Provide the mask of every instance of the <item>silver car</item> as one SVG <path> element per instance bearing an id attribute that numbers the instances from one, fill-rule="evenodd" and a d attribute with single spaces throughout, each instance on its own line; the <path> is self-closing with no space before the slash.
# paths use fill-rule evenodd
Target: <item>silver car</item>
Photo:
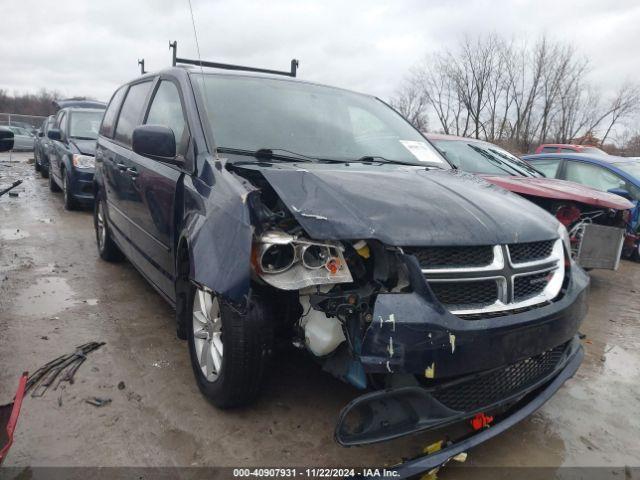
<path id="1" fill-rule="evenodd" d="M 22 127 L 14 126 L 0 126 L 0 129 L 12 131 L 14 134 L 14 146 L 13 150 L 33 151 L 34 147 L 35 137 L 31 132 Z"/>

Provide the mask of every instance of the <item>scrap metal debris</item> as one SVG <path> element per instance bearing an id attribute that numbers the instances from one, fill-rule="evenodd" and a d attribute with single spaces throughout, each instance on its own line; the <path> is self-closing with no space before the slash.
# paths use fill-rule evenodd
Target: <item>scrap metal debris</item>
<path id="1" fill-rule="evenodd" d="M 21 184 L 22 184 L 23 181 L 21 180 L 17 180 L 10 186 L 4 189 L 0 190 L 0 196 L 4 195 L 5 193 L 9 192 L 13 189 Z"/>
<path id="2" fill-rule="evenodd" d="M 97 407 L 101 407 L 111 403 L 112 399 L 110 398 L 90 397 L 85 399 L 85 402 L 89 404 L 93 405 Z"/>
<path id="3" fill-rule="evenodd" d="M 90 342 L 80 346 L 73 352 L 55 359 L 36 370 L 28 379 L 26 387 L 26 391 L 32 390 L 31 397 L 42 397 L 52 384 L 55 391 L 62 381 L 66 381 L 72 384 L 74 380 L 74 375 L 85 360 L 87 354 L 98 349 L 106 343 L 104 342 Z"/>

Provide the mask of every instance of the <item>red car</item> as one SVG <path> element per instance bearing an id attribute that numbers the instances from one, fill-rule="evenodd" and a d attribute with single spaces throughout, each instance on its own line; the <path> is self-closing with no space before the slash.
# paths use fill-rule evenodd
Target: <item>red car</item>
<path id="1" fill-rule="evenodd" d="M 535 154 L 546 153 L 586 153 L 593 154 L 608 155 L 607 153 L 600 149 L 594 146 L 587 145 L 565 144 L 542 144 L 535 149 Z"/>
<path id="2" fill-rule="evenodd" d="M 476 139 L 440 134 L 425 134 L 428 139 L 444 154 L 449 161 L 461 170 L 479 175 L 489 182 L 521 195 L 554 215 L 569 231 L 575 258 L 585 268 L 597 268 L 616 269 L 618 265 L 624 237 L 626 221 L 633 204 L 623 197 L 591 188 L 574 182 L 548 178 L 527 163 L 499 147 L 488 142 Z"/>

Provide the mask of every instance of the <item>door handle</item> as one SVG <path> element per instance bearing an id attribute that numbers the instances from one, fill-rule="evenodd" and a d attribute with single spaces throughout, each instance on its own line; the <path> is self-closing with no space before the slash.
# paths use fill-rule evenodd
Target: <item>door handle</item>
<path id="1" fill-rule="evenodd" d="M 136 168 L 134 167 L 130 167 L 126 169 L 126 173 L 133 178 L 135 178 L 138 176 L 138 172 Z"/>
<path id="2" fill-rule="evenodd" d="M 127 170 L 127 166 L 123 163 L 117 163 L 116 166 L 119 171 L 125 171 Z"/>

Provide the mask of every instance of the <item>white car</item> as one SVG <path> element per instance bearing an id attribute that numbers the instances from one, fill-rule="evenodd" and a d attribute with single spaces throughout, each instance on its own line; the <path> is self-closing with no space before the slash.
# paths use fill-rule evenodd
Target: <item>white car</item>
<path id="1" fill-rule="evenodd" d="M 14 146 L 13 150 L 33 151 L 34 147 L 35 137 L 31 132 L 22 127 L 14 126 L 0 126 L 0 129 L 10 131 L 14 133 Z"/>

